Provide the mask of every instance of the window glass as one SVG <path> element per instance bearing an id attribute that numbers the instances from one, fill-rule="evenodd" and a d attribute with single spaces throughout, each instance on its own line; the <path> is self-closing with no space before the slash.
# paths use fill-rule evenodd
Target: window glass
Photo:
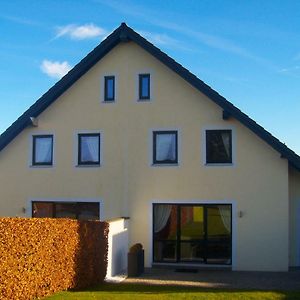
<path id="1" fill-rule="evenodd" d="M 177 213 L 176 206 L 172 205 L 160 205 L 156 204 L 158 205 L 154 205 L 154 233 L 155 239 L 162 240 L 175 240 L 176 238 L 176 233 L 177 227 L 176 229 L 177 219 Z"/>
<path id="2" fill-rule="evenodd" d="M 232 218 L 231 213 L 231 205 L 214 205 L 207 207 L 207 248 L 208 246 L 207 259 L 208 263 L 212 263 L 217 264 L 226 263 L 230 262 L 231 258 L 231 222 Z"/>
<path id="3" fill-rule="evenodd" d="M 107 101 L 114 101 L 115 99 L 115 77 L 113 76 L 105 76 L 105 93 L 104 100 Z"/>
<path id="4" fill-rule="evenodd" d="M 46 136 L 33 136 L 33 165 L 51 165 L 52 163 L 53 149 L 53 136 L 48 135 Z"/>
<path id="5" fill-rule="evenodd" d="M 204 263 L 205 261 L 205 247 L 204 243 L 190 242 L 181 242 L 180 245 L 180 247 L 181 261 L 188 262 Z"/>
<path id="6" fill-rule="evenodd" d="M 49 218 L 53 217 L 53 203 L 49 202 L 33 202 L 32 207 L 33 208 L 32 215 L 33 217 L 40 218 L 44 217 L 45 218 Z"/>
<path id="7" fill-rule="evenodd" d="M 177 210 L 175 205 L 169 205 L 163 204 L 161 205 L 157 204 L 153 206 L 154 220 L 153 228 L 154 232 L 154 261 L 163 261 L 167 262 L 176 261 L 176 255 L 177 223 Z"/>
<path id="8" fill-rule="evenodd" d="M 97 203 L 79 203 L 77 204 L 78 210 L 78 214 L 77 218 L 80 220 L 99 220 L 99 204 Z"/>
<path id="9" fill-rule="evenodd" d="M 80 134 L 79 137 L 79 157 L 78 164 L 100 164 L 100 134 Z"/>
<path id="10" fill-rule="evenodd" d="M 207 130 L 206 133 L 206 163 L 232 163 L 232 134 L 231 130 Z"/>
<path id="11" fill-rule="evenodd" d="M 177 252 L 176 242 L 172 241 L 154 241 L 154 261 L 161 262 L 176 262 Z"/>
<path id="12" fill-rule="evenodd" d="M 76 203 L 55 203 L 55 217 L 58 218 L 65 218 L 76 219 L 76 212 L 77 214 L 76 207 Z"/>
<path id="13" fill-rule="evenodd" d="M 140 74 L 139 77 L 139 98 L 142 99 L 150 99 L 150 74 Z"/>
<path id="14" fill-rule="evenodd" d="M 178 160 L 177 155 L 177 132 L 154 132 L 154 150 L 153 148 L 154 154 L 154 159 L 153 163 L 177 163 Z"/>
<path id="15" fill-rule="evenodd" d="M 67 218 L 83 220 L 99 220 L 99 202 L 53 202 L 49 201 L 49 202 L 36 201 L 32 203 L 32 217 L 43 218 L 47 217 L 50 218 Z"/>
<path id="16" fill-rule="evenodd" d="M 182 206 L 180 207 L 181 221 L 180 226 L 181 240 L 196 240 L 203 239 L 204 237 L 204 228 L 203 224 L 204 220 L 204 211 L 203 207 L 199 206 Z"/>

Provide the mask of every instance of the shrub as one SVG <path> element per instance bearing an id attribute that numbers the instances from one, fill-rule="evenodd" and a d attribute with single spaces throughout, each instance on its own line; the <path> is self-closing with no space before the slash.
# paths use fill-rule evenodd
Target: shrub
<path id="1" fill-rule="evenodd" d="M 108 242 L 107 243 L 108 229 L 108 223 L 97 221 L 81 221 L 66 219 L 54 219 L 42 218 L 34 219 L 12 218 L 0 218 L 0 294 L 1 299 L 31 299 L 51 294 L 58 291 L 74 288 L 82 288 L 103 282 L 106 275 Z"/>

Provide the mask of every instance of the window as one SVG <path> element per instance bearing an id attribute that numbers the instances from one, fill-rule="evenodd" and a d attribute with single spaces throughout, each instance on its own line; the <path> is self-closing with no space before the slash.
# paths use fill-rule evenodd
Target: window
<path id="1" fill-rule="evenodd" d="M 178 135 L 177 131 L 154 131 L 153 134 L 153 164 L 177 164 L 178 162 Z"/>
<path id="2" fill-rule="evenodd" d="M 139 100 L 150 100 L 150 74 L 139 74 Z"/>
<path id="3" fill-rule="evenodd" d="M 223 163 L 232 163 L 232 131 L 230 130 L 206 130 L 206 164 Z"/>
<path id="4" fill-rule="evenodd" d="M 32 165 L 35 166 L 51 166 L 53 163 L 53 135 L 37 135 L 33 136 L 33 140 Z"/>
<path id="5" fill-rule="evenodd" d="M 174 263 L 224 264 L 232 264 L 232 208 L 231 204 L 223 204 L 153 204 L 153 262 Z"/>
<path id="6" fill-rule="evenodd" d="M 105 76 L 104 79 L 104 101 L 107 102 L 111 102 L 115 101 L 115 76 Z"/>
<path id="7" fill-rule="evenodd" d="M 90 133 L 88 134 L 78 134 L 78 165 L 100 165 L 100 133 Z"/>
<path id="8" fill-rule="evenodd" d="M 32 204 L 32 217 L 39 218 L 67 218 L 83 220 L 99 220 L 99 202 L 56 202 L 46 201 L 48 202 L 40 201 L 33 201 Z"/>

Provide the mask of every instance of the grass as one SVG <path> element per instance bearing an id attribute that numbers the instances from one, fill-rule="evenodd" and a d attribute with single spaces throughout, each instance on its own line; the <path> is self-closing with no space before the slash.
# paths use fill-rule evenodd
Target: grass
<path id="1" fill-rule="evenodd" d="M 196 287 L 169 286 L 159 285 L 126 284 L 117 284 L 107 283 L 88 290 L 80 291 L 71 291 L 61 292 L 49 297 L 43 299 L 47 300 L 60 300 L 64 299 L 77 300 L 100 299 L 109 300 L 120 299 L 124 300 L 141 299 L 153 299 L 157 300 L 176 299 L 198 299 L 213 300 L 234 299 L 232 300 L 241 299 L 248 299 L 285 300 L 300 299 L 300 291 L 260 291 L 213 289 L 207 289 Z"/>

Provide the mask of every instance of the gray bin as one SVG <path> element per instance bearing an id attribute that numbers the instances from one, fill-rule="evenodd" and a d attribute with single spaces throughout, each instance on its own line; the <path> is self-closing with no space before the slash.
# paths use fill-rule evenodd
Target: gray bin
<path id="1" fill-rule="evenodd" d="M 130 251 L 128 254 L 128 277 L 137 277 L 141 275 L 144 271 L 144 251 L 142 248 L 141 250 L 134 252 L 131 253 Z"/>

